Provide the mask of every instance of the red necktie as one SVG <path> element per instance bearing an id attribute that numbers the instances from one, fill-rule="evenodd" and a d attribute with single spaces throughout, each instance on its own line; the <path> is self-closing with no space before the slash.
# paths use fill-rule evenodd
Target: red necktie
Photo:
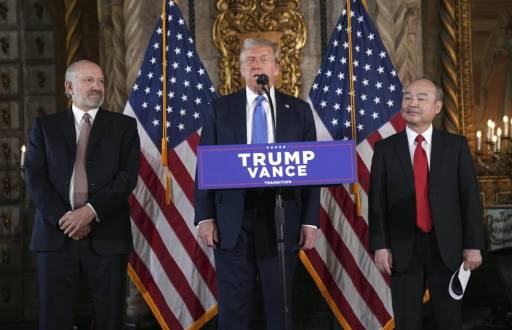
<path id="1" fill-rule="evenodd" d="M 416 148 L 414 154 L 414 159 L 413 163 L 414 169 L 415 189 L 416 197 L 416 224 L 423 232 L 430 232 L 432 229 L 432 224 L 430 210 L 428 179 L 428 162 L 426 153 L 422 146 L 422 142 L 426 139 L 422 135 L 418 135 L 415 140 L 416 142 Z"/>

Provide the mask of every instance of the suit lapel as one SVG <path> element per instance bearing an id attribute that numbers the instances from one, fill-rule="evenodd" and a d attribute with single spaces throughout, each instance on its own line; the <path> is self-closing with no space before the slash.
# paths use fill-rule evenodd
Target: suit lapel
<path id="1" fill-rule="evenodd" d="M 104 110 L 100 108 L 97 113 L 93 122 L 89 139 L 87 146 L 87 151 L 86 156 L 88 157 L 91 151 L 100 138 L 104 133 L 108 125 L 109 119 Z"/>
<path id="2" fill-rule="evenodd" d="M 59 123 L 60 128 L 65 140 L 68 147 L 68 150 L 72 156 L 74 162 L 76 150 L 76 134 L 74 118 L 73 112 L 70 108 L 61 119 Z"/>
<path id="3" fill-rule="evenodd" d="M 275 141 L 277 142 L 296 141 L 297 138 L 294 134 L 298 128 L 289 126 L 291 121 L 292 123 L 295 119 L 294 108 L 294 104 L 289 102 L 293 99 L 275 89 L 276 104 L 274 105 L 276 109 L 276 132 Z"/>
<path id="4" fill-rule="evenodd" d="M 284 133 L 286 133 L 282 130 L 285 130 L 287 126 L 287 111 L 283 108 L 285 107 L 284 103 L 283 96 L 278 90 L 275 90 L 275 95 L 276 101 L 274 105 L 276 110 L 276 114 L 275 118 L 276 122 L 275 142 L 283 142 Z"/>
<path id="5" fill-rule="evenodd" d="M 232 119 L 231 123 L 232 123 L 235 134 L 235 144 L 247 144 L 247 123 L 246 112 L 247 102 L 245 89 L 242 89 L 235 97 L 229 113 Z"/>
<path id="6" fill-rule="evenodd" d="M 59 125 L 60 130 L 64 136 L 65 144 L 67 148 L 67 152 L 68 156 L 66 160 L 66 163 L 62 164 L 67 172 L 66 175 L 70 178 L 72 174 L 76 156 L 76 135 L 75 122 L 74 115 L 72 109 L 70 109 L 60 118 Z"/>
<path id="7" fill-rule="evenodd" d="M 432 187 L 434 179 L 435 179 L 439 170 L 439 166 L 440 166 L 444 151 L 444 145 L 442 142 L 442 137 L 439 131 L 434 129 L 432 136 L 431 155 L 430 159 L 429 180 L 429 186 Z"/>
<path id="8" fill-rule="evenodd" d="M 403 173 L 405 173 L 406 180 L 412 189 L 414 190 L 414 183 L 413 168 L 409 148 L 406 131 L 404 129 L 400 134 L 399 132 L 398 142 L 396 146 L 396 151 L 401 165 L 403 169 Z"/>

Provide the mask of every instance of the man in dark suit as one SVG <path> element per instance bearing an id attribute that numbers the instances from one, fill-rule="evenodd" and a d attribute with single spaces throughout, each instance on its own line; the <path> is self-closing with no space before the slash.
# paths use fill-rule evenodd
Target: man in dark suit
<path id="1" fill-rule="evenodd" d="M 261 285 L 267 328 L 281 330 L 284 325 L 273 214 L 275 202 L 275 190 L 267 189 L 206 191 L 196 189 L 195 219 L 200 237 L 208 247 L 215 247 L 214 251 L 219 292 L 219 316 L 220 330 L 238 330 L 249 329 L 256 295 L 255 281 L 258 276 Z M 246 144 L 316 140 L 315 125 L 311 110 L 307 103 L 273 89 L 274 81 L 279 72 L 278 45 L 265 39 L 246 39 L 240 56 L 241 72 L 247 87 L 239 92 L 213 100 L 213 117 L 203 123 L 201 145 L 226 144 Z M 319 218 L 319 188 L 305 188 L 301 189 L 283 189 L 285 216 L 285 237 L 287 253 L 286 258 L 288 280 L 287 295 L 290 303 L 291 297 L 293 274 L 297 263 L 299 247 L 310 249 L 314 246 Z M 272 101 L 275 106 L 276 128 L 275 137 L 272 128 L 271 108 L 261 88 L 256 82 L 256 76 L 263 73 L 268 76 Z"/>
<path id="2" fill-rule="evenodd" d="M 94 307 L 94 328 L 118 330 L 123 327 L 127 265 L 127 257 L 132 248 L 132 237 L 129 216 L 128 196 L 136 185 L 138 175 L 140 147 L 135 119 L 100 108 L 104 99 L 104 76 L 99 66 L 90 61 L 78 61 L 68 67 L 65 78 L 65 91 L 72 100 L 71 109 L 35 119 L 33 125 L 26 160 L 27 186 L 36 207 L 35 220 L 30 248 L 37 253 L 37 259 L 40 311 L 39 318 L 40 329 L 71 329 L 81 283 L 86 280 L 90 290 Z"/>
<path id="3" fill-rule="evenodd" d="M 442 109 L 442 90 L 429 80 L 419 79 L 409 84 L 404 92 L 401 113 L 406 122 L 406 130 L 378 142 L 375 146 L 372 164 L 369 200 L 370 246 L 375 253 L 376 266 L 380 271 L 391 275 L 391 289 L 396 328 L 406 330 L 421 329 L 422 299 L 425 287 L 429 289 L 437 329 L 461 329 L 461 303 L 448 295 L 448 286 L 451 275 L 463 262 L 465 269 L 475 270 L 482 263 L 481 251 L 484 245 L 482 215 L 478 185 L 467 140 L 463 137 L 433 129 L 432 120 Z"/>

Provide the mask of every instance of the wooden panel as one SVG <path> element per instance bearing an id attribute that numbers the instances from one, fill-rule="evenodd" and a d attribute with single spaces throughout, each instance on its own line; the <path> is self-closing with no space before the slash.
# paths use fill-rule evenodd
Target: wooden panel
<path id="1" fill-rule="evenodd" d="M 19 57 L 18 35 L 18 31 L 13 31 L 5 30 L 0 32 L 0 60 L 13 60 Z"/>
<path id="2" fill-rule="evenodd" d="M 0 206 L 0 237 L 2 237 L 2 240 L 6 239 L 1 236 L 17 236 L 21 233 L 22 229 L 22 225 L 20 217 L 20 210 L 18 206 Z"/>
<path id="3" fill-rule="evenodd" d="M 14 64 L 15 65 L 0 65 L 0 95 L 4 94 L 12 94 L 10 95 L 17 94 L 19 91 L 20 71 L 19 66 Z"/>
<path id="4" fill-rule="evenodd" d="M 18 137 L 0 137 L 0 167 L 5 167 L 9 166 L 10 168 L 19 167 L 20 161 L 20 147 L 21 149 L 20 140 Z"/>
<path id="5" fill-rule="evenodd" d="M 55 93 L 55 66 L 51 65 L 39 65 L 35 66 L 26 66 L 26 91 L 30 94 L 46 94 Z"/>
<path id="6" fill-rule="evenodd" d="M 22 278 L 18 276 L 0 275 L 0 313 L 2 322 L 18 320 L 22 318 L 22 301 L 23 297 L 22 292 Z"/>
<path id="7" fill-rule="evenodd" d="M 0 25 L 14 25 L 18 23 L 17 14 L 17 1 L 15 0 L 1 0 L 0 3 Z"/>
<path id="8" fill-rule="evenodd" d="M 5 130 L 15 130 L 20 128 L 20 110 L 19 103 L 15 101 L 0 101 L 0 130 L 4 131 Z"/>
<path id="9" fill-rule="evenodd" d="M 14 202 L 18 201 L 21 195 L 23 188 L 23 183 L 20 179 L 20 175 L 19 171 L 20 170 L 16 171 L 0 171 L 0 201 L 9 202 Z"/>
<path id="10" fill-rule="evenodd" d="M 32 31 L 25 33 L 25 55 L 26 59 L 48 59 L 54 57 L 54 48 L 53 31 Z"/>

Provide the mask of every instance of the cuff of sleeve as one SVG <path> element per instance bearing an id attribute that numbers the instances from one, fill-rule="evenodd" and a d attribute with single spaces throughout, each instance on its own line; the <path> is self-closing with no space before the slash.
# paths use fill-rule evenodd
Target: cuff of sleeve
<path id="1" fill-rule="evenodd" d="M 304 224 L 301 225 L 307 227 L 308 227 L 316 229 L 318 229 L 318 227 L 314 225 Z"/>
<path id="2" fill-rule="evenodd" d="M 198 227 L 201 223 L 209 221 L 216 221 L 213 219 L 204 219 L 206 220 L 202 220 L 198 222 L 196 227 Z"/>
<path id="3" fill-rule="evenodd" d="M 90 207 L 93 212 L 94 212 L 95 216 L 95 221 L 99 223 L 100 221 L 99 217 L 98 217 L 97 213 L 94 208 L 90 203 L 86 203 L 87 206 Z"/>

